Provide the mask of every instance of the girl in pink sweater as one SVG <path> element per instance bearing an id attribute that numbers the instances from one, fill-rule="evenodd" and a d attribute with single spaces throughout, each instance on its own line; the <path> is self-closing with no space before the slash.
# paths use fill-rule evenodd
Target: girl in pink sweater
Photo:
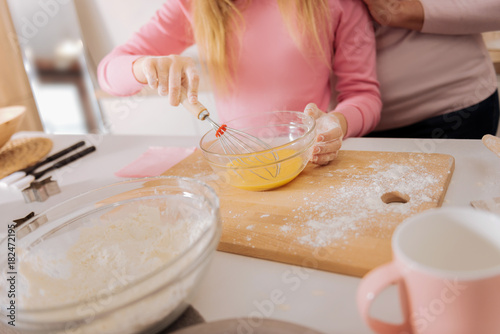
<path id="1" fill-rule="evenodd" d="M 168 95 L 171 105 L 179 105 L 182 87 L 186 88 L 190 103 L 196 102 L 199 77 L 193 60 L 178 55 L 188 47 L 197 44 L 201 59 L 208 69 L 215 93 L 218 116 L 222 122 L 250 113 L 278 110 L 304 111 L 317 119 L 319 132 L 311 161 L 323 165 L 335 158 L 341 146 L 342 138 L 365 135 L 374 129 L 380 118 L 381 102 L 375 67 L 375 38 L 367 10 L 361 0 L 168 0 L 151 20 L 125 44 L 116 48 L 100 62 L 98 73 L 101 87 L 109 93 L 122 96 L 136 94 L 146 85 L 158 90 L 160 95 Z M 331 82 L 332 74 L 335 79 L 336 101 L 331 101 L 332 91 Z"/>

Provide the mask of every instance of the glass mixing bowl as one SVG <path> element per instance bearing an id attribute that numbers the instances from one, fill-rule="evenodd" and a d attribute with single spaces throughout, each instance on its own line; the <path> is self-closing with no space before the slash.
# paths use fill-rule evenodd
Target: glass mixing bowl
<path id="1" fill-rule="evenodd" d="M 156 177 L 124 181 L 77 196 L 52 208 L 9 231 L 16 238 L 3 240 L 0 245 L 0 268 L 3 276 L 0 285 L 0 333 L 58 333 L 99 334 L 155 333 L 172 323 L 188 306 L 195 290 L 203 276 L 219 241 L 221 233 L 218 198 L 212 188 L 197 180 L 175 177 Z M 9 325 L 11 310 L 7 309 L 12 299 L 15 303 L 15 328 Z M 10 246 L 14 242 L 17 259 L 13 261 Z M 7 281 L 10 272 L 17 272 L 15 282 Z M 16 295 L 14 300 L 5 290 L 14 290 Z"/>
<path id="2" fill-rule="evenodd" d="M 247 190 L 256 191 L 270 190 L 285 185 L 299 175 L 306 166 L 312 155 L 312 146 L 315 141 L 315 132 L 316 124 L 313 118 L 301 112 L 287 111 L 277 111 L 266 113 L 258 113 L 232 120 L 226 123 L 228 131 L 218 139 L 216 130 L 211 130 L 202 137 L 200 147 L 206 160 L 214 171 L 222 180 L 235 187 Z M 251 137 L 251 138 L 241 135 L 240 130 Z"/>

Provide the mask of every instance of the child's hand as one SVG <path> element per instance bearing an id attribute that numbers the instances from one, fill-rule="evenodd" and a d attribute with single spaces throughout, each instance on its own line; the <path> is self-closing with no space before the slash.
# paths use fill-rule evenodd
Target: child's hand
<path id="1" fill-rule="evenodd" d="M 187 91 L 188 98 L 190 103 L 196 103 L 199 83 L 199 75 L 193 58 L 174 55 L 157 57 L 147 56 L 140 58 L 133 63 L 133 70 L 136 80 L 144 84 L 148 84 L 153 89 L 158 89 L 158 95 L 163 96 L 168 95 L 170 104 L 177 107 L 181 101 L 181 87 L 184 87 Z"/>
<path id="2" fill-rule="evenodd" d="M 321 165 L 325 165 L 336 158 L 342 144 L 343 132 L 341 127 L 341 123 L 338 117 L 332 113 L 325 113 L 318 108 L 314 103 L 310 103 L 306 107 L 304 112 L 316 120 L 317 132 L 316 142 L 313 148 L 313 155 L 311 159 L 311 162 Z"/>

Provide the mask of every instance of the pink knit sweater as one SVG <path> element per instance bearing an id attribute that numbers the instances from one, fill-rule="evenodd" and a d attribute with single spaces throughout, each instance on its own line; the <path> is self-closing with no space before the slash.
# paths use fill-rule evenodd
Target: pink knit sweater
<path id="1" fill-rule="evenodd" d="M 284 24 L 276 0 L 258 0 L 241 10 L 246 24 L 234 78 L 235 90 L 227 96 L 216 95 L 217 112 L 221 122 L 250 113 L 277 110 L 303 111 L 308 103 L 315 102 L 321 110 L 328 111 L 331 105 L 335 105 L 334 110 L 343 114 L 349 123 L 346 137 L 363 135 L 374 129 L 380 119 L 381 101 L 375 67 L 375 40 L 367 10 L 361 0 L 329 0 L 333 21 L 333 37 L 328 48 L 332 57 L 331 67 L 335 75 L 337 101 L 331 101 L 332 89 L 330 84 L 331 72 L 326 64 L 320 60 L 305 56 L 295 45 Z M 123 96 L 135 94 L 143 88 L 136 80 L 132 72 L 132 63 L 142 55 L 163 55 L 178 54 L 194 43 L 191 29 L 190 0 L 168 0 L 146 25 L 125 44 L 116 48 L 100 62 L 98 73 L 101 88 L 112 94 Z"/>

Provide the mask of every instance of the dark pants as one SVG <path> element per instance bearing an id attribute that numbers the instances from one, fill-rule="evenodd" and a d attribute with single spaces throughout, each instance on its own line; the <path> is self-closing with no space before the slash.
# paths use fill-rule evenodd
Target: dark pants
<path id="1" fill-rule="evenodd" d="M 480 139 L 486 134 L 496 134 L 499 120 L 499 96 L 497 90 L 488 98 L 477 104 L 461 110 L 430 118 L 405 127 L 369 133 L 366 137 L 405 138 L 428 138 L 471 139 Z"/>

